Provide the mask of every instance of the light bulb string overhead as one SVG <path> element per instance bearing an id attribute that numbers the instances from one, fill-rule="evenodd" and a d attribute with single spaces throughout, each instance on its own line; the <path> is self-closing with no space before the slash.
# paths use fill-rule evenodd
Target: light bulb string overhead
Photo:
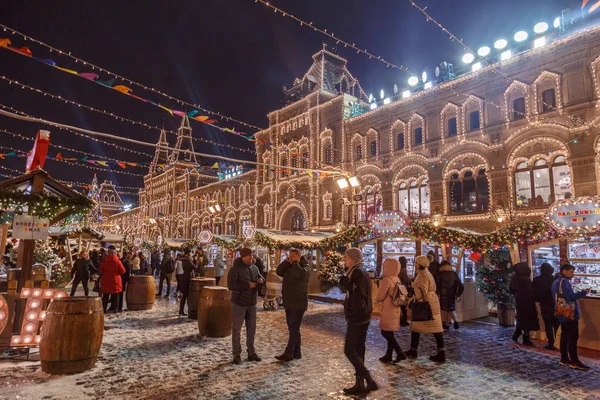
<path id="1" fill-rule="evenodd" d="M 130 84 L 135 85 L 144 89 L 160 95 L 178 103 L 182 105 L 186 105 L 190 107 L 199 109 L 209 114 L 217 116 L 222 119 L 240 124 L 241 125 L 258 130 L 262 130 L 262 128 L 256 126 L 236 119 L 215 111 L 209 110 L 197 104 L 193 104 L 177 98 L 159 90 L 147 86 L 115 73 L 72 55 L 71 52 L 63 51 L 35 38 L 29 36 L 5 25 L 0 23 L 0 25 L 4 30 L 20 36 L 26 40 L 29 40 L 47 48 L 50 52 L 54 51 L 60 54 L 72 58 L 76 63 L 80 62 L 84 65 L 89 65 L 93 70 L 98 68 L 98 70 Z"/>
<path id="2" fill-rule="evenodd" d="M 71 131 L 78 131 L 89 135 L 102 137 L 126 142 L 139 145 L 171 151 L 175 150 L 181 153 L 199 156 L 204 158 L 221 160 L 241 164 L 253 165 L 259 167 L 272 167 L 287 170 L 292 170 L 312 172 L 328 175 L 349 175 L 337 170 L 334 171 L 290 166 L 283 166 L 274 164 L 262 163 L 255 161 L 236 159 L 229 157 L 202 153 L 189 150 L 177 149 L 167 146 L 142 141 L 101 132 L 86 129 L 30 116 L 26 116 L 0 109 L 0 114 L 15 119 L 29 122 L 40 123 L 59 128 L 65 128 Z"/>
<path id="3" fill-rule="evenodd" d="M 89 106 L 66 98 L 62 96 L 53 94 L 37 88 L 9 78 L 5 76 L 0 76 L 0 79 L 6 81 L 10 84 L 20 85 L 22 89 L 27 89 L 31 91 L 56 100 L 64 101 L 65 103 L 84 108 L 91 111 L 103 114 L 124 122 L 128 122 L 132 124 L 142 126 L 149 129 L 162 130 L 170 134 L 177 135 L 176 131 L 169 130 L 165 129 L 139 121 L 135 120 Z M 249 153 L 256 154 L 256 152 L 252 150 L 214 142 L 208 139 L 192 137 L 192 140 L 200 142 L 209 143 L 214 146 L 223 147 Z"/>
<path id="4" fill-rule="evenodd" d="M 271 9 L 276 13 L 280 12 L 283 17 L 288 17 L 300 23 L 301 26 L 306 26 L 336 41 L 337 44 L 342 43 L 345 47 L 349 47 L 356 51 L 369 57 L 369 58 L 373 58 L 383 63 L 388 67 L 394 68 L 406 72 L 410 71 L 404 66 L 395 64 L 386 60 L 382 57 L 371 53 L 364 49 L 357 47 L 354 43 L 350 43 L 338 37 L 324 29 L 319 28 L 313 25 L 313 22 L 307 22 L 299 18 L 294 15 L 275 6 L 264 0 L 255 0 L 255 3 L 260 3 Z"/>

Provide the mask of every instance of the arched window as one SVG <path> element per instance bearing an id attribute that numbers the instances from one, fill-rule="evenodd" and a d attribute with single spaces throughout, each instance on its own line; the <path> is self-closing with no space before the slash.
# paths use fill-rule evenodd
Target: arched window
<path id="1" fill-rule="evenodd" d="M 542 92 L 541 99 L 542 103 L 541 108 L 542 108 L 542 112 L 548 112 L 555 111 L 556 109 L 556 98 L 555 91 L 554 87 L 549 89 L 545 90 Z"/>
<path id="2" fill-rule="evenodd" d="M 516 206 L 520 208 L 537 207 L 547 207 L 555 201 L 572 197 L 570 170 L 563 155 L 558 156 L 549 164 L 543 159 L 539 159 L 533 162 L 522 162 L 518 164 L 514 172 L 515 196 Z"/>
<path id="3" fill-rule="evenodd" d="M 423 142 L 423 133 L 422 135 L 423 130 L 422 127 L 417 127 L 419 128 L 414 129 L 414 145 L 417 146 L 422 144 Z"/>
<path id="4" fill-rule="evenodd" d="M 471 171 L 467 171 L 460 175 L 457 173 L 452 175 L 449 184 L 449 193 L 450 213 L 454 214 L 467 213 L 480 213 L 487 212 L 489 207 L 489 183 L 484 167 L 478 171 L 476 175 Z"/>
<path id="5" fill-rule="evenodd" d="M 302 153 L 302 168 L 308 169 L 309 167 L 310 169 L 309 162 L 309 154 L 307 151 Z"/>
<path id="6" fill-rule="evenodd" d="M 456 136 L 458 131 L 457 126 L 457 119 L 458 118 L 454 117 L 453 118 L 449 118 L 447 121 L 447 135 L 448 137 L 452 137 Z"/>
<path id="7" fill-rule="evenodd" d="M 413 180 L 406 182 L 402 182 L 399 186 L 399 207 L 400 211 L 408 215 L 419 216 L 426 216 L 430 214 L 430 197 L 427 179 L 422 179 L 421 181 Z"/>
<path id="8" fill-rule="evenodd" d="M 362 145 L 360 144 L 356 146 L 356 160 L 362 160 L 363 156 L 362 149 Z"/>
<path id="9" fill-rule="evenodd" d="M 372 156 L 376 156 L 377 154 L 377 142 L 378 141 L 374 140 L 370 142 L 370 155 Z"/>
<path id="10" fill-rule="evenodd" d="M 281 163 L 282 170 L 281 171 L 281 176 L 283 177 L 287 177 L 288 175 L 288 171 L 287 167 L 288 167 L 287 161 L 285 158 Z"/>
<path id="11" fill-rule="evenodd" d="M 526 116 L 525 99 L 524 97 L 520 97 L 515 99 L 514 99 L 512 103 L 512 120 L 515 121 L 523 119 Z"/>
<path id="12" fill-rule="evenodd" d="M 404 132 L 402 132 L 397 134 L 397 150 L 403 150 L 405 146 Z"/>
<path id="13" fill-rule="evenodd" d="M 330 145 L 331 146 L 326 146 L 325 151 L 325 163 L 329 165 L 331 165 L 333 161 L 332 152 L 332 146 Z"/>
<path id="14" fill-rule="evenodd" d="M 293 155 L 292 157 L 291 155 L 292 161 L 292 167 L 295 168 L 291 171 L 293 175 L 298 173 L 298 171 L 296 168 L 300 167 L 299 166 L 299 162 L 298 157 L 297 155 Z"/>

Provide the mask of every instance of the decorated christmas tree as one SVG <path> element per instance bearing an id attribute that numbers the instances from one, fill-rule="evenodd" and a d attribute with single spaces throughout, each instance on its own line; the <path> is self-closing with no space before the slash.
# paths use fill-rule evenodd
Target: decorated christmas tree
<path id="1" fill-rule="evenodd" d="M 509 285 L 512 272 L 512 267 L 510 261 L 510 253 L 506 250 L 489 250 L 486 255 L 486 259 L 490 261 L 477 267 L 476 282 L 478 290 L 484 294 L 486 298 L 495 304 L 502 303 L 513 304 L 513 297 L 509 289 Z"/>
<path id="2" fill-rule="evenodd" d="M 338 285 L 340 281 L 340 277 L 344 274 L 344 270 L 343 255 L 337 252 L 331 251 L 325 253 L 325 258 L 323 262 L 321 262 L 319 270 L 318 277 L 322 284 L 326 287 L 332 287 Z"/>
<path id="3" fill-rule="evenodd" d="M 57 256 L 44 240 L 36 240 L 35 243 L 33 258 L 33 264 L 42 264 L 46 269 L 46 271 L 51 271 L 50 278 L 57 286 L 61 286 L 66 283 L 71 279 L 69 267 L 64 260 Z M 18 258 L 19 248 L 18 246 L 11 249 L 11 256 L 14 261 Z"/>
<path id="4" fill-rule="evenodd" d="M 91 186 L 87 196 L 95 202 L 95 206 L 90 211 L 88 218 L 88 223 L 93 226 L 101 221 L 102 209 L 100 203 L 100 190 L 99 188 L 96 174 L 95 173 Z"/>

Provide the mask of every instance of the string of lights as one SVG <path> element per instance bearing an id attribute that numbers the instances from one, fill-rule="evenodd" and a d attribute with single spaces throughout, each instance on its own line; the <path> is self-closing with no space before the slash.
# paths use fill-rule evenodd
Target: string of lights
<path id="1" fill-rule="evenodd" d="M 194 104 L 177 98 L 159 90 L 152 88 L 98 66 L 94 64 L 72 55 L 71 52 L 63 51 L 48 44 L 0 23 L 0 27 L 2 27 L 5 32 L 7 31 L 20 36 L 25 40 L 29 40 L 47 48 L 51 52 L 53 51 L 71 58 L 77 63 L 81 63 L 92 68 L 92 70 L 97 70 L 107 74 L 115 78 L 127 82 L 131 85 L 137 86 L 167 98 L 180 104 L 199 109 L 211 115 L 214 115 L 226 121 L 234 122 L 244 126 L 258 130 L 262 130 L 262 128 L 228 116 L 216 111 L 212 111 L 205 108 L 198 104 Z"/>
<path id="2" fill-rule="evenodd" d="M 142 126 L 149 129 L 162 130 L 170 134 L 177 135 L 177 131 L 168 130 L 139 121 L 134 120 L 109 112 L 102 110 L 73 101 L 58 95 L 55 95 L 37 88 L 28 85 L 18 81 L 13 80 L 4 76 L 0 76 L 0 79 L 6 81 L 10 84 L 20 85 L 22 89 L 27 89 L 33 92 L 41 94 L 45 97 L 49 97 L 53 99 L 63 101 L 67 104 L 74 105 L 95 112 L 103 114 L 124 122 L 128 122 L 132 124 Z M 243 152 L 255 154 L 257 153 L 252 150 L 214 142 L 203 138 L 192 137 L 192 140 L 200 142 L 209 143 L 214 146 L 223 147 Z"/>
<path id="3" fill-rule="evenodd" d="M 12 118 L 19 120 L 44 124 L 60 128 L 65 128 L 71 131 L 78 131 L 90 135 L 108 138 L 144 146 L 172 151 L 176 150 L 181 153 L 186 154 L 190 154 L 209 159 L 214 159 L 232 162 L 238 164 L 244 164 L 253 165 L 259 167 L 271 167 L 289 171 L 306 171 L 312 173 L 318 173 L 324 175 L 350 175 L 336 170 L 335 171 L 310 168 L 262 163 L 255 161 L 236 159 L 229 157 L 202 153 L 189 150 L 175 149 L 171 147 L 118 136 L 106 133 L 86 129 L 70 125 L 63 124 L 41 118 L 34 117 L 15 113 L 0 109 L 0 114 Z"/>
<path id="4" fill-rule="evenodd" d="M 67 128 L 56 126 L 60 129 L 74 134 L 77 136 L 84 137 L 86 138 L 102 144 L 108 145 L 117 149 L 131 153 L 153 158 L 155 156 L 152 154 L 146 153 L 135 150 L 125 147 L 109 142 L 99 139 L 95 138 L 85 134 L 71 130 Z M 21 116 L 33 118 L 33 117 L 26 113 L 9 106 L 0 103 L 0 107 L 13 112 Z"/>
<path id="5" fill-rule="evenodd" d="M 264 0 L 255 0 L 255 3 L 260 3 L 273 10 L 276 14 L 279 13 L 284 17 L 288 17 L 300 23 L 301 26 L 306 26 L 336 41 L 337 44 L 343 43 L 344 47 L 349 47 L 361 54 L 368 56 L 369 58 L 373 58 L 385 64 L 386 66 L 407 72 L 409 72 L 407 68 L 402 65 L 395 64 L 386 60 L 382 57 L 371 53 L 364 49 L 357 47 L 354 43 L 350 43 L 340 38 L 335 36 L 333 32 L 327 32 L 327 29 L 322 29 L 313 25 L 313 22 L 307 22 L 299 18 L 294 15 L 275 6 Z"/>

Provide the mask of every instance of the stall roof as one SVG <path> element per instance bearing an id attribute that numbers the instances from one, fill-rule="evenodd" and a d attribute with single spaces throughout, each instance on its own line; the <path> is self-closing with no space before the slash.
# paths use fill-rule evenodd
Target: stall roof
<path id="1" fill-rule="evenodd" d="M 67 236 L 71 238 L 77 237 L 81 236 L 86 239 L 94 239 L 98 240 L 105 241 L 106 235 L 101 232 L 91 228 L 83 228 L 71 226 L 51 226 L 48 230 L 48 235 L 51 237 Z"/>
<path id="2" fill-rule="evenodd" d="M 315 242 L 319 242 L 329 236 L 333 236 L 333 233 L 323 232 L 318 232 L 300 231 L 294 232 L 288 231 L 266 230 L 258 229 L 257 231 L 269 237 L 274 240 L 281 241 L 296 241 Z"/>
<path id="3" fill-rule="evenodd" d="M 183 239 L 165 238 L 164 241 L 164 243 L 168 246 L 172 248 L 181 248 L 184 244 L 188 242 L 188 240 Z"/>

